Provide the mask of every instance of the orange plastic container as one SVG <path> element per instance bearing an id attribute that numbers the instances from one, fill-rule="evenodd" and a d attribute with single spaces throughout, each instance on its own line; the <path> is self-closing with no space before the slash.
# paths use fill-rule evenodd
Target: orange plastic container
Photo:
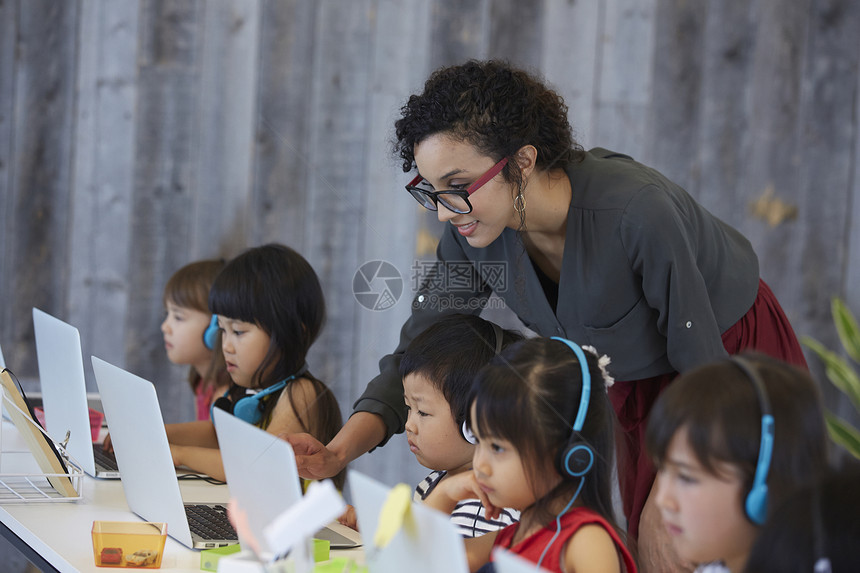
<path id="1" fill-rule="evenodd" d="M 94 521 L 92 529 L 93 548 L 95 565 L 99 567 L 160 568 L 167 532 L 167 524 L 152 522 L 128 522 Z"/>

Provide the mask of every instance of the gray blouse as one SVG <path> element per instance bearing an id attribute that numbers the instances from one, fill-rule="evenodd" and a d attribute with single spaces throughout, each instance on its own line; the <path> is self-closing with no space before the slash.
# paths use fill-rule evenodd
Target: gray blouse
<path id="1" fill-rule="evenodd" d="M 687 192 L 654 170 L 620 154 L 596 147 L 587 152 L 583 161 L 567 169 L 572 188 L 556 311 L 549 304 L 535 269 L 515 231 L 508 228 L 486 248 L 473 248 L 448 224 L 437 248 L 437 262 L 422 269 L 422 285 L 413 301 L 412 314 L 402 328 L 398 348 L 380 360 L 380 374 L 371 381 L 353 409 L 382 415 L 388 435 L 402 432 L 406 418 L 401 379 L 398 373 L 400 356 L 411 340 L 435 321 L 448 313 L 479 313 L 493 292 L 532 330 L 543 336 L 562 336 L 583 345 L 591 345 L 612 359 L 611 374 L 618 380 L 638 380 L 674 371 L 682 372 L 726 353 L 720 336 L 749 310 L 758 294 L 759 262 L 747 238 L 705 210 Z"/>

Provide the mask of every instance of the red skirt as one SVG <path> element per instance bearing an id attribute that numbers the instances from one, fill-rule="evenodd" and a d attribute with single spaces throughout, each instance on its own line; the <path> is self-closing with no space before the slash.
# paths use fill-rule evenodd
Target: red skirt
<path id="1" fill-rule="evenodd" d="M 656 473 L 655 469 L 645 449 L 644 440 L 648 414 L 661 391 L 677 376 L 677 371 L 645 379 L 629 381 L 616 381 L 608 392 L 619 422 L 618 459 L 620 487 L 624 513 L 628 521 L 628 535 L 634 539 L 638 538 L 639 517 L 652 487 Z M 775 296 L 764 281 L 760 279 L 757 297 L 749 311 L 722 335 L 723 344 L 729 354 L 735 354 L 746 349 L 752 349 L 801 367 L 808 368 L 799 343 L 789 322 Z"/>

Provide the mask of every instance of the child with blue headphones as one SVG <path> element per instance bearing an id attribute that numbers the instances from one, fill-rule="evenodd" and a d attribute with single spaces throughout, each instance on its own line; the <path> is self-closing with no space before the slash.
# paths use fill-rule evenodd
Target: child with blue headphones
<path id="1" fill-rule="evenodd" d="M 303 431 L 322 441 L 329 441 L 342 426 L 340 409 L 332 391 L 307 371 L 306 355 L 322 329 L 325 316 L 325 305 L 322 289 L 313 268 L 299 253 L 283 245 L 269 244 L 247 250 L 229 262 L 215 279 L 209 294 L 209 309 L 217 318 L 220 344 L 226 368 L 232 380 L 231 388 L 213 405 L 230 411 L 236 416 L 279 437 Z M 167 433 L 175 463 L 223 480 L 224 475 L 214 427 L 210 421 L 167 425 Z M 333 479 L 338 487 L 342 487 L 345 476 L 343 472 Z"/>
<path id="2" fill-rule="evenodd" d="M 161 326 L 167 358 L 174 364 L 189 365 L 188 382 L 195 396 L 196 420 L 209 420 L 210 408 L 216 398 L 225 392 L 232 382 L 222 362 L 213 351 L 217 341 L 217 317 L 209 311 L 208 302 L 210 288 L 215 278 L 225 265 L 225 261 L 220 259 L 195 261 L 182 267 L 173 274 L 165 285 L 163 299 L 166 314 Z"/>
<path id="3" fill-rule="evenodd" d="M 660 395 L 652 411 L 646 433 L 646 444 L 658 470 L 655 502 L 679 559 L 701 573 L 738 572 L 743 570 L 754 540 L 774 509 L 795 489 L 814 483 L 827 469 L 828 443 L 818 389 L 808 372 L 761 354 L 743 353 L 702 366 L 681 375 Z"/>
<path id="4" fill-rule="evenodd" d="M 636 565 L 614 521 L 611 491 L 612 469 L 614 465 L 614 414 L 605 389 L 612 381 L 604 369 L 608 359 L 563 338 L 533 338 L 510 345 L 477 374 L 470 393 L 467 423 L 477 442 L 471 470 L 441 482 L 425 500 L 428 505 L 449 512 L 460 499 L 479 497 L 492 518 L 503 506 L 521 510 L 520 522 L 465 542 L 470 570 L 492 571 L 492 550 L 498 546 L 520 555 L 547 571 L 608 572 L 636 573 Z"/>

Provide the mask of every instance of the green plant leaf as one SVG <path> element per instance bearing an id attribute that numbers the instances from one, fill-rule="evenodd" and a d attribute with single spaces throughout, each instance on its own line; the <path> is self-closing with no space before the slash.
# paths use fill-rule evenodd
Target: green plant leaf
<path id="1" fill-rule="evenodd" d="M 860 363 L 860 328 L 855 318 L 851 312 L 840 298 L 834 297 L 831 304 L 831 308 L 835 325 L 841 342 L 847 353 L 854 361 Z"/>
<path id="2" fill-rule="evenodd" d="M 843 447 L 856 458 L 860 460 L 860 432 L 855 428 L 842 419 L 829 412 L 825 412 L 825 419 L 829 433 L 833 441 Z"/>
<path id="3" fill-rule="evenodd" d="M 845 360 L 833 352 L 829 350 L 820 343 L 808 336 L 801 337 L 801 342 L 815 352 L 823 361 L 827 378 L 841 391 L 848 396 L 856 409 L 860 412 L 860 377 Z"/>

